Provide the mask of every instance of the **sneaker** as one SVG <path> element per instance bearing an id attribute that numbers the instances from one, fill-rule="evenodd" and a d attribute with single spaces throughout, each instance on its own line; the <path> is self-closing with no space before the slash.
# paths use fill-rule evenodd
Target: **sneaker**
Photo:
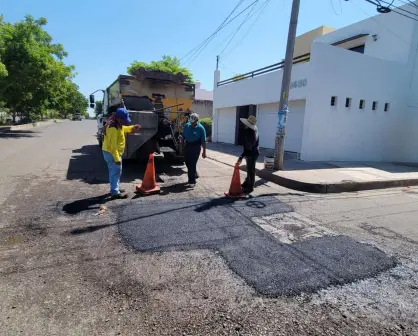
<path id="1" fill-rule="evenodd" d="M 117 194 L 111 195 L 111 199 L 124 199 L 128 198 L 128 195 L 125 193 L 121 193 Z"/>
<path id="2" fill-rule="evenodd" d="M 188 188 L 193 189 L 195 188 L 196 184 L 194 183 L 190 183 L 189 185 L 188 183 Z"/>

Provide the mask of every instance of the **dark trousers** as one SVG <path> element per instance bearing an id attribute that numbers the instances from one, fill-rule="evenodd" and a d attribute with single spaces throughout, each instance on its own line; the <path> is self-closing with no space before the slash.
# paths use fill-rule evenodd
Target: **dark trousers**
<path id="1" fill-rule="evenodd" d="M 184 154 L 185 162 L 188 172 L 188 183 L 191 184 L 196 184 L 196 177 L 197 163 L 200 155 L 201 149 L 201 144 L 200 142 L 196 144 L 192 143 L 186 143 L 185 149 L 184 150 Z"/>
<path id="2" fill-rule="evenodd" d="M 254 188 L 255 183 L 256 163 L 258 158 L 258 154 L 257 156 L 252 156 L 244 158 L 246 159 L 247 176 L 244 183 L 243 182 L 243 187 L 252 191 Z"/>

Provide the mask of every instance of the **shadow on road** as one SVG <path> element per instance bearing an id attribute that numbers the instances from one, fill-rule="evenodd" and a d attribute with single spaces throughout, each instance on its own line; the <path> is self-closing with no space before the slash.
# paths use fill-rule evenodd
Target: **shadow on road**
<path id="1" fill-rule="evenodd" d="M 85 145 L 79 149 L 73 150 L 67 171 L 67 180 L 80 180 L 89 184 L 107 184 L 109 180 L 108 177 L 108 169 L 103 157 L 101 148 L 97 145 Z M 142 180 L 145 172 L 146 166 L 133 160 L 123 160 L 123 171 L 121 179 L 121 183 L 129 183 L 138 180 Z M 185 173 L 182 167 L 167 165 L 161 157 L 156 157 L 155 161 L 157 181 L 164 182 L 159 175 L 179 176 Z"/>
<path id="2" fill-rule="evenodd" d="M 27 138 L 36 137 L 38 136 L 36 132 L 28 130 L 1 130 L 0 128 L 0 138 Z"/>
<path id="3" fill-rule="evenodd" d="M 101 204 L 104 204 L 111 199 L 109 194 L 105 194 L 100 196 L 77 200 L 73 202 L 64 205 L 62 209 L 62 210 L 68 214 L 72 215 L 77 214 L 83 211 L 91 210 L 95 209 L 99 209 Z"/>

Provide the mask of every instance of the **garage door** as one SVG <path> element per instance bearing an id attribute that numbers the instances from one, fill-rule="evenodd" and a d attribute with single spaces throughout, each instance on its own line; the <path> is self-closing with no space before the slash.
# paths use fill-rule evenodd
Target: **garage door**
<path id="1" fill-rule="evenodd" d="M 287 119 L 285 143 L 285 150 L 287 151 L 300 153 L 302 144 L 303 127 L 305 108 L 305 101 L 289 102 L 289 108 L 290 112 Z M 267 104 L 259 105 L 258 109 L 257 120 L 260 136 L 260 146 L 266 148 L 274 148 L 275 142 L 279 104 Z"/>
<path id="2" fill-rule="evenodd" d="M 230 108 L 223 108 L 218 110 L 219 120 L 218 118 L 217 128 L 218 132 L 217 137 L 218 142 L 235 144 L 235 138 L 236 116 L 236 107 L 232 107 Z"/>

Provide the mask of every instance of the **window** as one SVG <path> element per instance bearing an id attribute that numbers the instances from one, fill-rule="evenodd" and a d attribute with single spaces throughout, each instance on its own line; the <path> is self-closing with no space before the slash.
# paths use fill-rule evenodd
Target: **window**
<path id="1" fill-rule="evenodd" d="M 375 111 L 377 110 L 377 101 L 373 101 L 372 106 L 372 110 Z"/>
<path id="2" fill-rule="evenodd" d="M 385 103 L 384 107 L 384 111 L 387 112 L 389 111 L 390 104 L 389 103 Z"/>
<path id="3" fill-rule="evenodd" d="M 345 107 L 348 108 L 351 106 L 351 98 L 346 98 L 346 100 Z"/>
<path id="4" fill-rule="evenodd" d="M 331 99 L 331 106 L 336 106 L 337 102 L 337 97 L 336 96 L 332 96 Z"/>
<path id="5" fill-rule="evenodd" d="M 365 105 L 365 100 L 360 100 L 359 107 L 359 109 L 364 109 Z"/>
<path id="6" fill-rule="evenodd" d="M 364 54 L 365 47 L 364 43 L 363 45 L 358 46 L 348 49 L 349 50 L 363 54 Z"/>

